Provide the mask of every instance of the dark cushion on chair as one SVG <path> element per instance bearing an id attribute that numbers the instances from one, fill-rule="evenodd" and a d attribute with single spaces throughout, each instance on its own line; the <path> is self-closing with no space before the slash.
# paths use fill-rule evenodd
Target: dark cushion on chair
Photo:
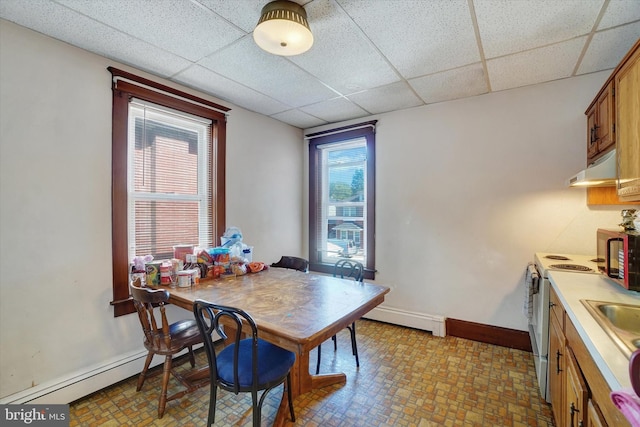
<path id="1" fill-rule="evenodd" d="M 258 371 L 258 382 L 264 384 L 281 378 L 286 375 L 295 362 L 295 354 L 261 339 L 258 339 L 258 358 L 259 362 Z M 240 387 L 249 387 L 252 383 L 252 339 L 245 339 L 240 342 L 238 370 L 239 372 L 239 383 Z M 230 383 L 234 383 L 233 372 L 234 344 L 228 346 L 221 351 L 217 358 L 218 375 L 225 382 Z"/>
<path id="2" fill-rule="evenodd" d="M 183 338 L 186 336 L 191 336 L 200 333 L 197 326 L 195 319 L 184 319 L 186 320 L 181 320 L 174 323 L 169 326 L 169 330 L 172 336 L 177 336 Z"/>
<path id="3" fill-rule="evenodd" d="M 188 342 L 195 340 L 200 341 L 200 332 L 197 325 L 195 320 L 189 319 L 185 319 L 176 322 L 170 325 L 169 328 L 171 335 L 171 339 L 177 344 L 182 343 L 186 346 L 193 345 Z M 196 342 L 192 343 L 195 344 Z"/>

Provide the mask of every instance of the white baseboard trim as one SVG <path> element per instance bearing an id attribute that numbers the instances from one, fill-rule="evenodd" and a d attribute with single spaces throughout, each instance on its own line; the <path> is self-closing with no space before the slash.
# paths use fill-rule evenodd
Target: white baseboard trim
<path id="1" fill-rule="evenodd" d="M 446 335 L 445 316 L 438 316 L 392 308 L 382 306 L 378 306 L 364 316 L 364 318 L 380 321 L 432 332 L 433 336 L 442 337 Z"/>
<path id="2" fill-rule="evenodd" d="M 104 388 L 135 375 L 139 374 L 142 370 L 147 354 L 146 350 L 138 350 L 114 358 L 104 363 L 80 370 L 63 377 L 38 385 L 0 399 L 0 404 L 22 404 L 26 403 L 39 404 L 67 404 Z M 164 356 L 156 355 L 153 360 L 151 366 L 156 366 L 164 362 Z M 188 351 L 185 349 L 181 354 Z"/>

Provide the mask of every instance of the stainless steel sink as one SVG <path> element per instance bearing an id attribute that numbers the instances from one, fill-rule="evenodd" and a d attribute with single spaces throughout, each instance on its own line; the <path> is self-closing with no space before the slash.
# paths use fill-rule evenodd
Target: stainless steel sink
<path id="1" fill-rule="evenodd" d="M 605 331 L 626 355 L 629 358 L 632 352 L 640 348 L 640 305 L 636 305 L 590 300 L 580 300 L 590 313 Z"/>

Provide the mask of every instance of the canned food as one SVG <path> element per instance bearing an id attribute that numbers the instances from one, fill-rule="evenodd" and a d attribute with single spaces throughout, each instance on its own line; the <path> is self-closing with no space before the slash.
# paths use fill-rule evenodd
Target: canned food
<path id="1" fill-rule="evenodd" d="M 192 275 L 191 271 L 179 271 L 178 274 L 178 287 L 190 287 L 192 283 Z"/>
<path id="2" fill-rule="evenodd" d="M 171 273 L 172 267 L 170 263 L 169 263 L 164 262 L 160 267 L 160 283 L 163 285 L 170 285 L 171 283 Z"/>

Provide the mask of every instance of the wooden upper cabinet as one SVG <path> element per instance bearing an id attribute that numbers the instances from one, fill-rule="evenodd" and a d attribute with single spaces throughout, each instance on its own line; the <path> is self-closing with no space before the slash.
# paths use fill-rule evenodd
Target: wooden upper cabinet
<path id="1" fill-rule="evenodd" d="M 640 201 L 640 39 L 627 55 L 614 75 L 614 81 L 616 92 L 616 111 L 617 119 L 616 131 L 617 135 L 618 177 L 617 193 L 620 199 L 626 201 Z"/>
<path id="2" fill-rule="evenodd" d="M 598 140 L 598 151 L 601 153 L 608 151 L 615 143 L 615 116 L 614 93 L 614 89 L 613 82 L 610 82 L 597 100 L 598 122 L 596 132 Z"/>
<path id="3" fill-rule="evenodd" d="M 590 164 L 602 155 L 612 149 L 615 143 L 615 117 L 614 90 L 613 81 L 609 81 L 609 83 L 603 88 L 586 113 L 588 129 L 587 132 L 587 163 Z"/>
<path id="4" fill-rule="evenodd" d="M 590 108 L 586 113 L 587 117 L 587 164 L 591 163 L 598 153 L 598 145 L 597 140 L 595 134 L 596 130 L 597 116 L 597 104 L 593 104 Z"/>

